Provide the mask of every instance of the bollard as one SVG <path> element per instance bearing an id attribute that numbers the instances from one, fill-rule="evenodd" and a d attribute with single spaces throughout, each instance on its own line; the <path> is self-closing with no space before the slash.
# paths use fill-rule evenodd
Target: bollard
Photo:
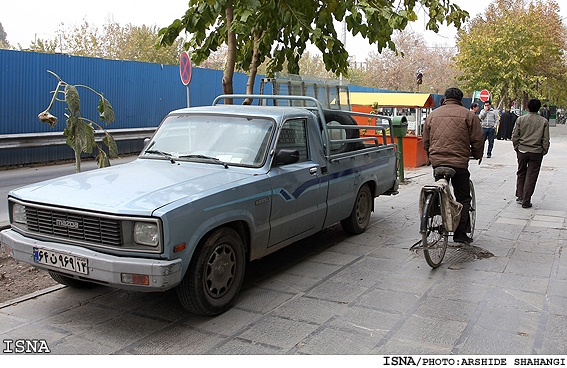
<path id="1" fill-rule="evenodd" d="M 405 182 L 404 173 L 403 148 L 403 137 L 405 137 L 407 133 L 407 126 L 408 128 L 407 118 L 404 116 L 395 116 L 392 121 L 392 136 L 396 138 L 397 150 L 398 175 L 400 182 Z"/>

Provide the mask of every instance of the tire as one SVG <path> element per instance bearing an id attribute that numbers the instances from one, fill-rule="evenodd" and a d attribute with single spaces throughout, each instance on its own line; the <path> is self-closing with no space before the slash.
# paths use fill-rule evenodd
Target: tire
<path id="1" fill-rule="evenodd" d="M 422 245 L 424 248 L 424 256 L 429 266 L 436 269 L 441 264 L 445 254 L 448 242 L 448 232 L 446 231 L 444 226 L 439 203 L 440 198 L 438 193 L 429 193 L 426 198 L 422 218 L 422 227 L 424 227 L 422 233 Z"/>
<path id="2" fill-rule="evenodd" d="M 369 224 L 372 210 L 373 196 L 368 184 L 364 184 L 357 194 L 351 214 L 345 219 L 341 220 L 341 225 L 345 232 L 352 234 L 359 234 L 364 232 Z"/>
<path id="3" fill-rule="evenodd" d="M 476 221 L 476 201 L 475 190 L 472 181 L 468 181 L 470 182 L 470 191 L 471 199 L 469 212 L 470 220 L 471 231 L 466 235 L 473 239 Z"/>
<path id="4" fill-rule="evenodd" d="M 226 227 L 215 230 L 200 243 L 194 253 L 188 269 L 181 283 L 176 288 L 178 298 L 185 309 L 194 314 L 209 316 L 217 315 L 227 310 L 232 304 L 241 287 L 245 271 L 245 253 L 243 241 L 236 231 Z"/>
<path id="5" fill-rule="evenodd" d="M 97 285 L 93 283 L 86 281 L 75 279 L 69 276 L 64 275 L 58 272 L 49 270 L 48 272 L 52 279 L 61 284 L 68 286 L 72 288 L 81 289 L 85 289 L 92 288 Z"/>
<path id="6" fill-rule="evenodd" d="M 352 116 L 335 112 L 325 112 L 324 114 L 327 125 L 358 125 L 356 121 Z M 355 129 L 328 129 L 330 139 L 348 139 L 359 138 L 360 136 L 359 130 Z M 353 142 L 355 143 L 335 144 L 331 144 L 331 153 L 334 154 L 357 150 L 365 146 L 360 142 Z"/>

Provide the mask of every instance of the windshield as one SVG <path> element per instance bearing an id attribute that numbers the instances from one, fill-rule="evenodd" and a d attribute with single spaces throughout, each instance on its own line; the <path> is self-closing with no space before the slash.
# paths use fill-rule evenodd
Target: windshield
<path id="1" fill-rule="evenodd" d="M 273 121 L 266 118 L 256 118 L 213 115 L 178 115 L 168 117 L 160 127 L 152 140 L 142 152 L 140 157 L 185 161 L 197 161 L 233 165 L 258 167 L 262 165 L 266 156 L 268 143 L 274 126 Z"/>

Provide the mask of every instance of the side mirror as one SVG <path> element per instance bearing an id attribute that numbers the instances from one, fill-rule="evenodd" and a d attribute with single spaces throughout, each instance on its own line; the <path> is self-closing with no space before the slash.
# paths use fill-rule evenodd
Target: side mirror
<path id="1" fill-rule="evenodd" d="M 275 160 L 275 164 L 278 165 L 282 165 L 291 164 L 299 161 L 299 154 L 298 150 L 286 149 L 281 149 L 276 153 Z"/>
<path id="2" fill-rule="evenodd" d="M 145 138 L 143 142 L 143 149 L 145 149 L 148 145 L 151 139 L 149 138 Z"/>

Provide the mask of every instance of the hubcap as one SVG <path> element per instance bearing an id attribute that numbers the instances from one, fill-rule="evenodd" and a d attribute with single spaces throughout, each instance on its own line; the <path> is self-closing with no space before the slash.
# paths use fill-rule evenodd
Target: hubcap
<path id="1" fill-rule="evenodd" d="M 209 295 L 214 298 L 220 298 L 226 294 L 233 282 L 236 270 L 236 257 L 233 249 L 228 245 L 224 244 L 218 246 L 210 255 L 205 271 L 205 277 L 206 289 Z"/>
<path id="2" fill-rule="evenodd" d="M 366 220 L 368 209 L 368 202 L 367 197 L 365 193 L 360 193 L 362 194 L 358 197 L 357 210 L 356 212 L 357 216 L 357 220 L 359 224 L 363 224 Z"/>

